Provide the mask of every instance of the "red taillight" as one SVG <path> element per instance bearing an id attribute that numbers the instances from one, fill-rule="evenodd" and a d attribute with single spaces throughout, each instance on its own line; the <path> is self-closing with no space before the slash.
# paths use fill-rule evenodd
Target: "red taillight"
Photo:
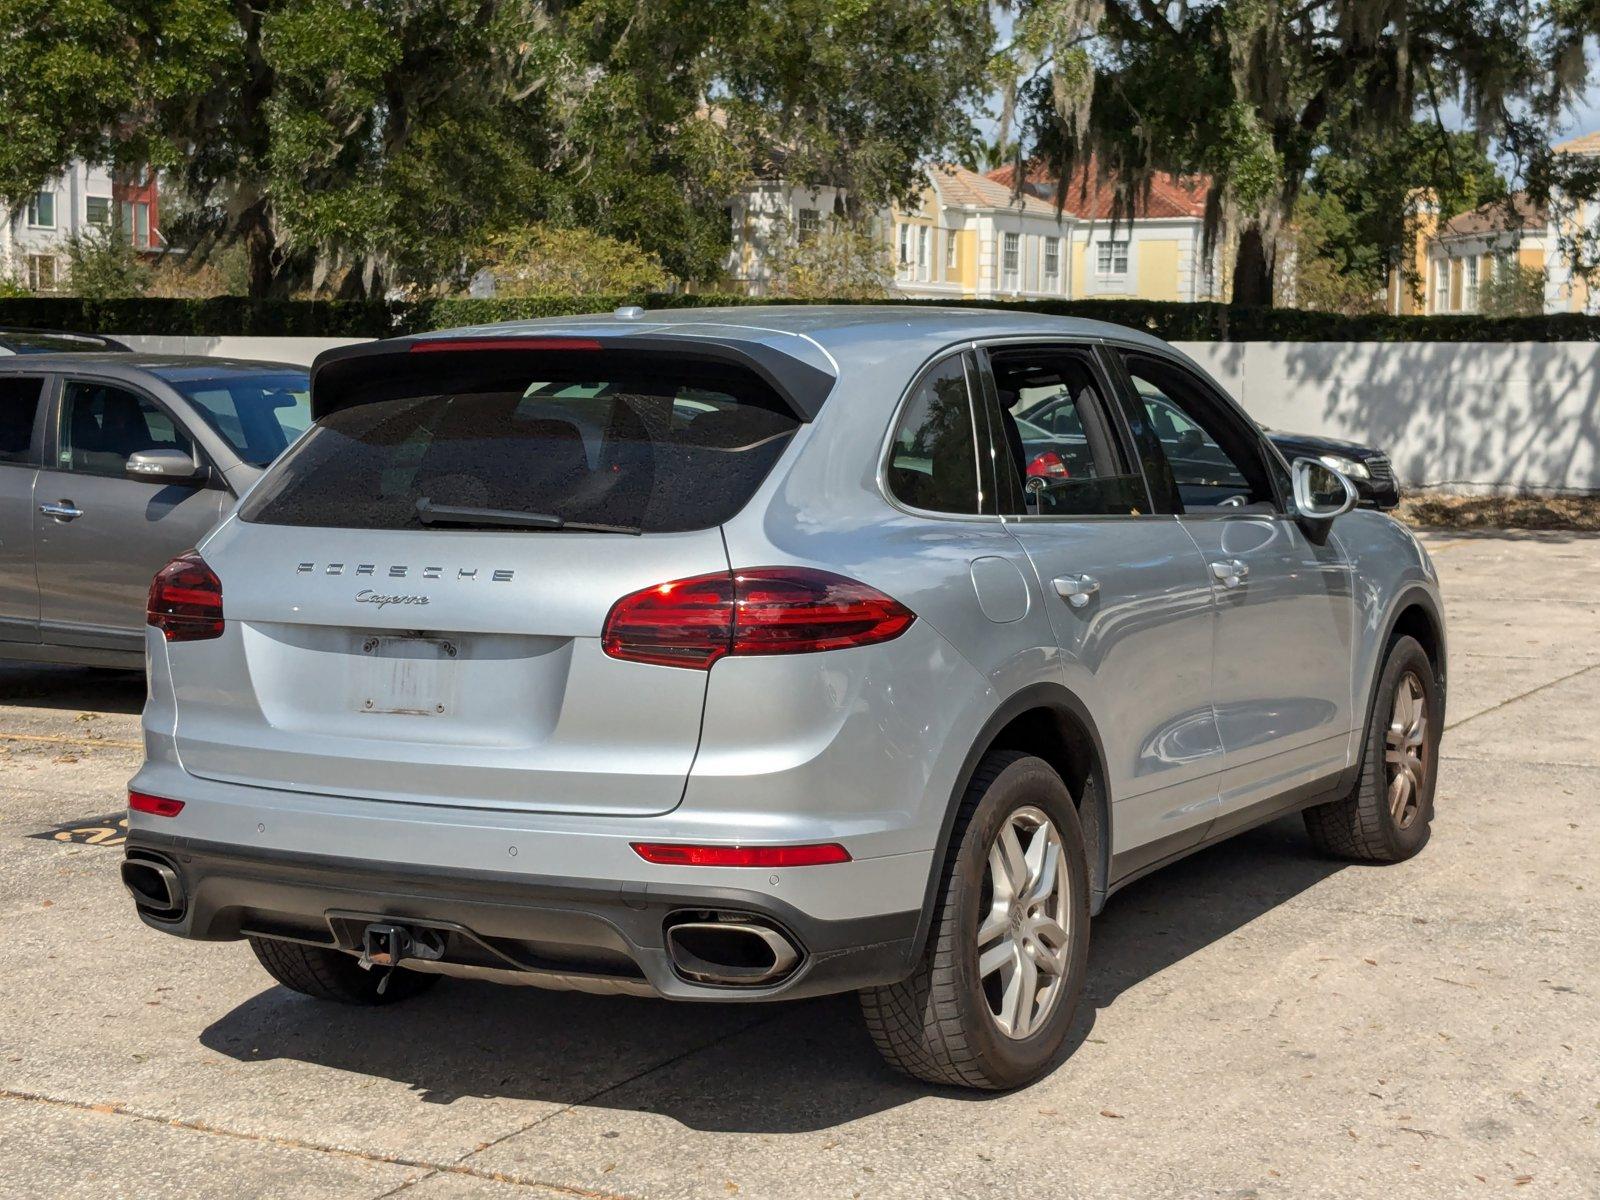
<path id="1" fill-rule="evenodd" d="M 151 586 L 147 603 L 147 624 L 162 630 L 168 642 L 202 640 L 220 637 L 225 629 L 221 582 L 214 572 L 196 552 L 191 551 L 171 561 L 156 574 Z"/>
<path id="2" fill-rule="evenodd" d="M 861 583 L 823 571 L 806 568 L 773 567 L 707 575 L 667 583 L 625 596 L 614 605 L 604 625 L 602 644 L 606 655 L 631 661 L 706 669 L 724 655 L 772 655 L 822 651 L 875 644 L 899 636 L 915 619 L 914 614 L 893 599 Z"/>
<path id="3" fill-rule="evenodd" d="M 422 340 L 412 344 L 409 353 L 480 351 L 597 351 L 601 349 L 600 341 L 593 339 L 546 337 L 493 337 L 489 338 L 437 338 Z"/>
<path id="4" fill-rule="evenodd" d="M 811 652 L 874 644 L 898 637 L 915 619 L 913 614 L 895 600 L 863 584 L 830 573 L 808 569 L 764 568 L 740 571 L 735 576 L 737 607 L 733 654 L 766 655 Z"/>
<path id="5" fill-rule="evenodd" d="M 734 580 L 728 572 L 673 581 L 630 594 L 614 604 L 605 623 L 601 644 L 606 654 L 616 658 L 652 664 L 706 669 L 731 649 L 734 609 Z"/>
<path id="6" fill-rule="evenodd" d="M 1026 471 L 1027 477 L 1060 478 L 1067 478 L 1071 473 L 1061 456 L 1051 450 L 1036 455 L 1029 463 Z"/>
<path id="7" fill-rule="evenodd" d="M 648 862 L 666 865 L 752 867 L 793 867 L 842 863 L 852 861 L 848 851 L 837 843 L 752 847 L 665 843 L 630 843 L 635 852 Z"/>
<path id="8" fill-rule="evenodd" d="M 129 790 L 128 796 L 128 808 L 133 811 L 165 817 L 177 816 L 185 806 L 185 802 Z"/>

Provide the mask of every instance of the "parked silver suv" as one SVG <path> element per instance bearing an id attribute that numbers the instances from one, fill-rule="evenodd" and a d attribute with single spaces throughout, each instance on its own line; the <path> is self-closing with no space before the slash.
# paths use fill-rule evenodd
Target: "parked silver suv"
<path id="1" fill-rule="evenodd" d="M 1297 809 L 1323 851 L 1383 862 L 1412 856 L 1427 840 L 1444 703 L 1445 642 L 1434 567 L 1408 532 L 1382 513 L 1351 510 L 1350 485 L 1318 462 L 1285 463 L 1251 420 L 1187 359 L 1157 339 L 1099 323 L 970 310 L 768 307 L 579 317 L 429 335 L 328 352 L 313 367 L 313 426 L 199 548 L 162 571 L 149 595 L 147 761 L 133 781 L 125 878 L 147 925 L 192 939 L 244 939 L 285 986 L 328 999 L 377 1004 L 417 993 L 443 975 L 690 1000 L 768 1000 L 858 989 L 873 1038 L 892 1065 L 928 1081 L 998 1088 L 1035 1078 L 1061 1046 L 1084 981 L 1090 919 L 1121 884 L 1220 838 Z M 1170 463 L 1144 406 L 1154 396 L 1187 414 L 1203 445 Z M 1076 407 L 1057 444 L 1036 427 L 1025 446 L 1014 415 L 1050 396 Z"/>

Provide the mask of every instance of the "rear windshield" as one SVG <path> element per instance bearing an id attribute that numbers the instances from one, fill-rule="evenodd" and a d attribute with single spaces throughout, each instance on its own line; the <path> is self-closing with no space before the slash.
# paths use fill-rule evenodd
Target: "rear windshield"
<path id="1" fill-rule="evenodd" d="M 623 533 L 680 532 L 719 525 L 745 505 L 799 426 L 770 388 L 753 375 L 734 368 L 674 360 L 605 371 L 605 358 L 595 355 L 591 369 L 539 370 L 537 378 L 509 382 L 501 375 L 491 389 L 380 399 L 335 412 L 317 422 L 251 493 L 239 512 L 242 520 L 267 524 L 367 529 L 502 528 L 538 531 L 595 529 Z"/>

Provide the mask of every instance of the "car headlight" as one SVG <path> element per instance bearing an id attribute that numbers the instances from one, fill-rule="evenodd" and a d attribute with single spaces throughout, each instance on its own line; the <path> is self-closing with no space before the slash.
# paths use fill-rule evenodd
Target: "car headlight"
<path id="1" fill-rule="evenodd" d="M 1333 454 L 1319 455 L 1319 461 L 1326 466 L 1351 478 L 1370 481 L 1371 476 L 1368 468 L 1361 462 L 1341 455 Z"/>

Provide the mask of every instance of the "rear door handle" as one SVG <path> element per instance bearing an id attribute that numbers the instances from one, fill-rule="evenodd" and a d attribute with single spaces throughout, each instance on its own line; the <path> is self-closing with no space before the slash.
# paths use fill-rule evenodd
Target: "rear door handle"
<path id="1" fill-rule="evenodd" d="M 1238 587 L 1249 575 L 1249 568 L 1247 564 L 1236 560 L 1213 561 L 1210 566 L 1213 578 L 1228 588 Z"/>
<path id="2" fill-rule="evenodd" d="M 1100 589 L 1100 582 L 1091 575 L 1083 574 L 1059 577 L 1053 580 L 1053 585 L 1058 595 L 1064 599 L 1074 608 L 1081 608 L 1088 604 L 1090 600 Z"/>
<path id="3" fill-rule="evenodd" d="M 54 517 L 63 521 L 69 521 L 84 515 L 82 510 L 78 508 L 69 500 L 63 500 L 53 503 L 46 503 L 39 505 L 38 510 L 41 514 Z"/>

